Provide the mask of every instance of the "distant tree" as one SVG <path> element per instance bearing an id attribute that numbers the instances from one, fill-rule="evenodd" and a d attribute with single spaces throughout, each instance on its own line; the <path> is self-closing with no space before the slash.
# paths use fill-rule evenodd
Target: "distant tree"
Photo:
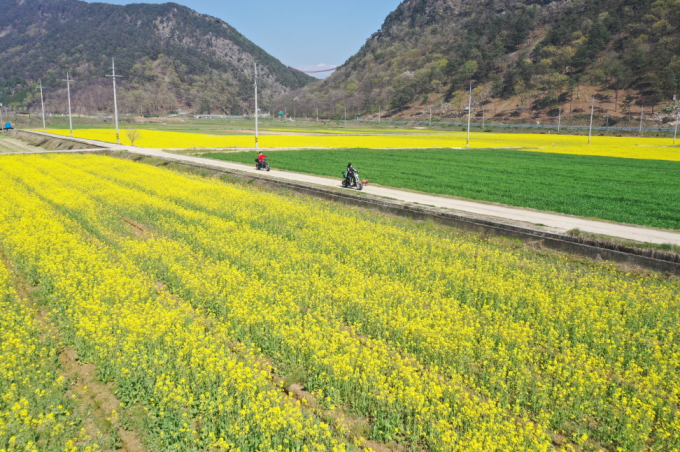
<path id="1" fill-rule="evenodd" d="M 474 60 L 470 60 L 465 63 L 460 69 L 458 74 L 458 78 L 465 80 L 469 80 L 473 78 L 477 72 L 479 66 L 478 62 Z"/>
<path id="2" fill-rule="evenodd" d="M 141 133 L 138 129 L 134 128 L 131 128 L 133 129 L 128 129 L 126 130 L 126 134 L 131 143 L 133 147 L 135 142 L 136 141 L 141 138 Z"/>
<path id="3" fill-rule="evenodd" d="M 390 102 L 390 108 L 396 109 L 400 109 L 405 107 L 413 100 L 416 95 L 415 89 L 410 85 L 404 85 L 395 91 Z"/>
<path id="4" fill-rule="evenodd" d="M 586 42 L 577 51 L 574 58 L 574 65 L 580 69 L 584 69 L 595 60 L 597 56 L 606 46 L 609 39 L 609 32 L 602 22 L 598 21 L 591 29 Z"/>
<path id="5" fill-rule="evenodd" d="M 615 91 L 615 111 L 617 111 L 618 103 L 619 91 L 628 87 L 632 80 L 632 73 L 631 69 L 627 67 L 619 60 L 614 62 L 614 63 L 609 74 L 609 81 L 610 85 Z"/>
<path id="6" fill-rule="evenodd" d="M 633 95 L 627 95 L 622 103 L 622 111 L 626 113 L 630 112 L 631 107 L 633 104 L 637 99 L 637 97 Z"/>
<path id="7" fill-rule="evenodd" d="M 532 80 L 533 85 L 539 90 L 543 91 L 547 105 L 551 106 L 557 103 L 560 93 L 568 83 L 569 79 L 566 75 L 554 72 L 553 73 L 535 76 Z"/>
<path id="8" fill-rule="evenodd" d="M 672 72 L 672 77 L 669 73 L 671 80 L 675 79 L 675 86 L 670 87 L 672 92 L 669 94 L 676 94 L 680 95 L 680 57 L 675 56 L 667 67 L 668 71 Z"/>
<path id="9" fill-rule="evenodd" d="M 676 0 L 657 0 L 652 5 L 652 11 L 657 17 L 661 18 L 669 23 L 670 27 L 676 28 L 680 26 L 680 3 Z"/>
<path id="10" fill-rule="evenodd" d="M 200 101 L 200 106 L 199 108 L 201 113 L 211 114 L 211 103 L 209 99 L 205 97 L 202 97 Z"/>
<path id="11" fill-rule="evenodd" d="M 672 65 L 670 65 L 659 73 L 659 87 L 664 96 L 668 97 L 672 97 L 673 94 L 678 94 L 677 89 L 678 89 L 680 77 L 678 77 L 678 73 Z"/>

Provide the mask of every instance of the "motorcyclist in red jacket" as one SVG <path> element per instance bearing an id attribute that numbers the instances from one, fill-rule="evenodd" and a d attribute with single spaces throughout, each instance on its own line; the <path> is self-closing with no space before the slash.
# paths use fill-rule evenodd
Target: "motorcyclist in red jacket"
<path id="1" fill-rule="evenodd" d="M 258 156 L 257 156 L 255 160 L 256 164 L 256 168 L 257 170 L 264 169 L 269 172 L 269 166 L 266 160 L 264 160 L 268 157 L 262 153 L 264 152 L 260 152 Z"/>

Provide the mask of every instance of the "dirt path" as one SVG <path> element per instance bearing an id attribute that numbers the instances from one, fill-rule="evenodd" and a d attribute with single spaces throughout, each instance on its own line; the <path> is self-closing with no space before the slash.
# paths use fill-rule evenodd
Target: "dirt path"
<path id="1" fill-rule="evenodd" d="M 44 150 L 40 148 L 32 146 L 22 141 L 11 138 L 4 137 L 0 137 L 0 154 L 5 154 L 10 153 L 12 154 L 20 152 L 39 152 Z"/>
<path id="2" fill-rule="evenodd" d="M 118 452 L 141 452 L 146 450 L 139 436 L 135 431 L 127 429 L 122 425 L 118 413 L 120 409 L 120 402 L 116 397 L 110 384 L 104 384 L 97 379 L 97 367 L 93 364 L 83 364 L 79 362 L 76 350 L 70 346 L 59 351 L 58 357 L 62 368 L 62 376 L 71 384 L 65 396 L 69 397 L 74 396 L 77 401 L 78 410 L 83 414 L 84 427 L 91 438 L 106 450 L 114 450 Z M 19 297 L 35 315 L 36 320 L 41 324 L 46 336 L 58 339 L 60 335 L 58 328 L 54 323 L 50 321 L 48 311 L 37 307 L 36 296 L 39 288 L 33 286 L 15 270 L 7 257 L 0 250 L 0 265 L 4 265 L 13 276 L 16 283 L 16 289 Z"/>
<path id="3" fill-rule="evenodd" d="M 0 147 L 0 155 L 7 155 L 30 154 L 43 154 L 66 153 L 92 153 L 101 152 L 103 149 L 91 149 L 69 150 L 46 150 L 42 149 L 36 150 L 16 151 L 8 152 L 3 152 Z"/>
<path id="4" fill-rule="evenodd" d="M 51 150 L 29 144 L 21 140 L 0 135 L 0 155 L 29 154 L 72 152 L 86 152 L 101 151 L 101 148 L 95 149 L 65 150 Z"/>
<path id="5" fill-rule="evenodd" d="M 70 347 L 63 350 L 59 355 L 59 359 L 64 369 L 65 375 L 72 383 L 70 391 L 76 395 L 84 412 L 89 414 L 87 422 L 95 425 L 90 425 L 90 430 L 95 426 L 102 430 L 108 430 L 116 433 L 122 445 L 116 450 L 122 452 L 139 452 L 145 450 L 139 437 L 136 433 L 123 427 L 118 415 L 120 407 L 120 402 L 115 396 L 109 385 L 101 383 L 96 377 L 97 370 L 95 364 L 81 364 L 78 360 L 76 350 Z"/>

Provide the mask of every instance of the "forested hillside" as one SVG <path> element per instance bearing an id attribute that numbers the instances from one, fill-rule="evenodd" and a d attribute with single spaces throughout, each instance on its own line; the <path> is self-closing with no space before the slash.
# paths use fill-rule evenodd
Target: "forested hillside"
<path id="1" fill-rule="evenodd" d="M 291 71 L 279 61 L 254 44 L 222 20 L 199 14 L 185 7 L 171 3 L 158 5 L 140 4 L 121 6 L 72 0 L 0 0 L 0 102 L 21 109 L 35 107 L 38 92 L 36 84 L 42 78 L 50 110 L 63 111 L 66 99 L 66 83 L 61 81 L 69 70 L 74 81 L 72 91 L 75 107 L 90 113 L 110 109 L 113 95 L 106 74 L 110 74 L 111 58 L 115 56 L 117 72 L 124 77 L 119 79 L 121 107 L 131 112 L 150 113 L 187 108 L 197 112 L 234 113 L 252 110 L 252 75 L 254 62 L 260 66 L 263 107 L 267 106 L 272 97 L 303 86 L 315 79 L 306 75 Z"/>
<path id="2" fill-rule="evenodd" d="M 471 81 L 475 90 L 474 101 L 478 106 L 494 99 L 506 109 L 521 111 L 527 109 L 549 111 L 570 100 L 576 87 L 587 87 L 588 97 L 594 93 L 610 102 L 612 111 L 622 112 L 634 105 L 656 106 L 670 101 L 674 94 L 680 94 L 680 0 L 405 0 L 385 21 L 382 29 L 371 36 L 357 54 L 352 57 L 334 74 L 321 84 L 313 85 L 280 98 L 281 105 L 297 105 L 299 110 L 319 109 L 339 116 L 346 108 L 354 114 L 364 114 L 389 109 L 391 115 L 418 106 L 437 105 L 444 112 L 454 116 L 462 114 L 467 104 L 467 90 Z"/>

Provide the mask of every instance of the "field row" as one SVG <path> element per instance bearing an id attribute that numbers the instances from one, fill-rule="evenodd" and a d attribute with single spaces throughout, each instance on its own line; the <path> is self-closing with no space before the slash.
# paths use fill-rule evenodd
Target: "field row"
<path id="1" fill-rule="evenodd" d="M 142 437 L 153 448 L 185 450 L 216 448 L 248 450 L 340 450 L 393 441 L 413 450 L 550 450 L 558 446 L 565 449 L 677 450 L 680 445 L 680 381 L 676 378 L 680 369 L 680 287 L 673 281 L 623 274 L 601 264 L 577 265 L 567 258 L 545 257 L 502 242 L 488 242 L 467 234 L 395 220 L 319 202 L 285 197 L 104 157 L 90 156 L 24 156 L 0 159 L 0 246 L 18 272 L 38 287 L 65 344 L 76 348 L 83 361 L 95 363 L 103 381 L 112 381 L 126 410 L 144 413 Z M 298 403 L 281 388 L 304 388 L 304 403 Z"/>
<path id="2" fill-rule="evenodd" d="M 680 161 L 680 148 L 671 147 L 672 140 L 657 138 L 629 137 L 594 137 L 591 145 L 587 145 L 587 137 L 579 136 L 539 134 L 511 134 L 475 133 L 471 135 L 470 147 L 477 149 L 486 148 L 517 148 L 552 153 L 607 156 L 640 159 Z M 466 135 L 462 133 L 429 133 L 421 135 L 410 134 L 382 136 L 371 135 L 329 136 L 285 135 L 264 135 L 259 137 L 259 145 L 263 148 L 294 148 L 298 147 L 327 148 L 402 149 L 435 148 L 466 148 Z M 252 148 L 256 145 L 252 136 L 223 136 L 165 131 L 147 130 L 139 130 L 140 138 L 135 141 L 135 146 L 146 148 L 180 149 L 199 148 L 231 148 L 235 147 Z M 109 129 L 83 129 L 74 131 L 75 137 L 115 143 L 115 133 Z M 121 143 L 128 146 L 130 142 L 124 131 L 121 135 Z M 69 130 L 48 130 L 52 133 L 68 136 Z"/>
<path id="3" fill-rule="evenodd" d="M 20 298 L 15 288 L 19 284 L 7 267 L 7 263 L 0 253 L 0 450 L 6 451 L 23 450 L 72 450 L 73 446 L 79 450 L 96 451 L 100 449 L 94 437 L 95 430 L 85 428 L 84 413 L 78 409 L 76 396 L 68 393 L 68 383 L 58 363 L 59 342 L 45 330 L 45 325 L 37 320 L 38 314 L 26 299 Z M 115 440 L 109 440 L 100 445 L 115 447 Z"/>
<path id="4" fill-rule="evenodd" d="M 248 349 L 232 343 L 224 328 L 197 314 L 195 309 L 157 286 L 157 282 L 124 256 L 89 234 L 97 221 L 96 211 L 90 211 L 91 218 L 72 218 L 56 202 L 78 202 L 78 198 L 69 198 L 69 188 L 54 183 L 55 179 L 20 165 L 3 166 L 3 187 L 6 196 L 0 208 L 2 243 L 10 259 L 25 276 L 45 291 L 45 300 L 66 344 L 75 346 L 82 361 L 96 363 L 101 380 L 116 382 L 118 396 L 125 405 L 140 404 L 145 414 L 148 441 L 155 449 L 200 450 L 211 448 L 254 450 L 275 449 L 279 446 L 294 450 L 305 445 L 311 450 L 331 450 L 336 446 L 328 426 L 303 413 L 294 401 L 283 396 L 273 385 L 268 373 Z M 4 180 L 6 176 L 29 182 L 29 188 L 17 180 Z M 51 200 L 41 197 L 49 186 Z M 54 175 L 69 176 L 57 170 Z M 59 168 L 51 164 L 52 171 Z"/>

